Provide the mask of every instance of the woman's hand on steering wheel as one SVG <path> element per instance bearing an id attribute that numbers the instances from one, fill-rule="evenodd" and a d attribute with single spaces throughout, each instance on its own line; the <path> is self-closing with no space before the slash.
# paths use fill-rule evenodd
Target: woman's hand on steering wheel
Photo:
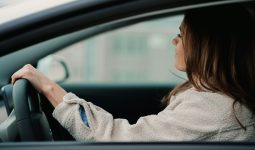
<path id="1" fill-rule="evenodd" d="M 67 92 L 62 88 L 54 82 L 48 78 L 42 73 L 40 72 L 30 64 L 28 64 L 24 66 L 19 70 L 12 75 L 12 84 L 14 84 L 16 80 L 20 79 L 21 78 L 27 79 L 38 92 L 46 96 L 48 99 L 52 104 L 55 107 L 61 102 L 63 97 Z"/>

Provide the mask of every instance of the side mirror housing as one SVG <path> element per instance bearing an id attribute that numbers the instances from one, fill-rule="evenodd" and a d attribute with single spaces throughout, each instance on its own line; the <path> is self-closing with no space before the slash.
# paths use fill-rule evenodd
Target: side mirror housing
<path id="1" fill-rule="evenodd" d="M 67 65 L 64 59 L 65 58 L 54 56 L 55 55 L 50 55 L 42 59 L 38 62 L 37 69 L 47 76 L 47 77 L 56 82 L 59 83 L 65 82 L 69 77 L 69 70 Z"/>

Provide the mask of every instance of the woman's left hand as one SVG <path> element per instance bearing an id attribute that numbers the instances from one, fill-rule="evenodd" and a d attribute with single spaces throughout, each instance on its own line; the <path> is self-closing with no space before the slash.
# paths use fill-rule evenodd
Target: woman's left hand
<path id="1" fill-rule="evenodd" d="M 19 70 L 12 75 L 12 84 L 14 84 L 17 79 L 23 78 L 27 79 L 39 93 L 41 93 L 46 96 L 53 105 L 54 106 L 56 106 L 61 102 L 64 95 L 68 93 L 67 92 L 53 81 L 48 78 L 31 65 L 29 64 L 28 64 L 24 66 Z"/>

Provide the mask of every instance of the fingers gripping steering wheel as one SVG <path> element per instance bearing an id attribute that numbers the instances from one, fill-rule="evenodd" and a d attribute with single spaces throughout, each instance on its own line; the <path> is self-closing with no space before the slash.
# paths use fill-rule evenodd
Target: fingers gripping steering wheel
<path id="1" fill-rule="evenodd" d="M 26 79 L 20 79 L 15 82 L 15 83 L 13 87 L 13 100 L 15 115 L 16 117 L 17 127 L 20 137 L 21 141 L 49 141 L 53 140 L 49 124 L 45 115 L 41 108 L 40 103 L 40 99 L 39 94 Z"/>

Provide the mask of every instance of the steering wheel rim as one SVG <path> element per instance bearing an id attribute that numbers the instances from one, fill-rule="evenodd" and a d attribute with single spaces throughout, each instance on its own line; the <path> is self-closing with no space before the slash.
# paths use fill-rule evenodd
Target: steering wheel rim
<path id="1" fill-rule="evenodd" d="M 40 98 L 38 93 L 33 87 L 27 79 L 20 79 L 15 82 L 15 83 L 13 87 L 13 102 L 16 119 L 17 124 L 17 128 L 20 136 L 21 141 L 49 141 L 53 140 L 53 139 L 50 127 L 46 117 L 40 106 Z"/>

